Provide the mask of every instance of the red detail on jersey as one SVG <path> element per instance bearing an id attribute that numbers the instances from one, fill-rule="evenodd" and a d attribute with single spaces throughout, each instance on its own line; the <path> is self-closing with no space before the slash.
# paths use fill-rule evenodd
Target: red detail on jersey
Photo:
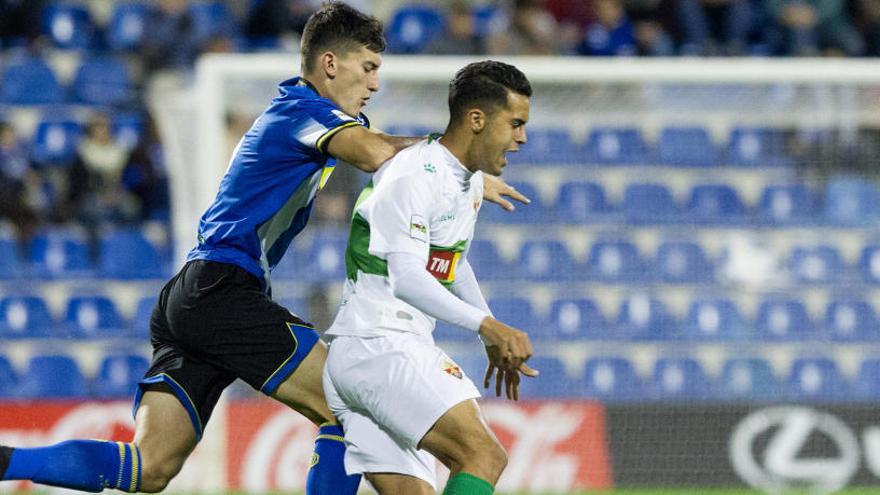
<path id="1" fill-rule="evenodd" d="M 455 267 L 460 256 L 460 253 L 448 251 L 431 250 L 429 254 L 429 258 L 426 267 L 427 271 L 438 280 L 450 282 L 454 280 L 455 274 Z"/>

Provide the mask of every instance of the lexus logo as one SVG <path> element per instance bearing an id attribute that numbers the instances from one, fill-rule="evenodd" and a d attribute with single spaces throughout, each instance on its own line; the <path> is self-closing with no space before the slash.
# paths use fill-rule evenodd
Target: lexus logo
<path id="1" fill-rule="evenodd" d="M 860 465 L 860 452 L 858 440 L 849 427 L 833 415 L 805 407 L 785 406 L 758 410 L 745 418 L 734 429 L 729 446 L 729 453 L 734 469 L 743 480 L 754 488 L 770 493 L 781 493 L 793 488 L 806 489 L 813 493 L 830 493 L 845 487 Z M 810 438 L 821 438 L 822 444 L 830 446 L 822 449 L 822 457 L 802 455 Z"/>

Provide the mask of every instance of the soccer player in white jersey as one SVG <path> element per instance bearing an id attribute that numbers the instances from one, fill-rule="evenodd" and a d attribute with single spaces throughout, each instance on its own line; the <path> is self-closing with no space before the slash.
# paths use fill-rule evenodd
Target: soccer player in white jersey
<path id="1" fill-rule="evenodd" d="M 337 317 L 326 333 L 332 339 L 324 372 L 324 389 L 330 409 L 342 423 L 346 433 L 345 467 L 349 474 L 362 473 L 381 494 L 413 494 L 436 493 L 435 456 L 452 471 L 444 494 L 491 494 L 506 464 L 506 453 L 481 416 L 476 400 L 481 394 L 459 367 L 433 342 L 432 333 L 438 318 L 480 334 L 490 361 L 484 381 L 486 387 L 495 374 L 497 395 L 504 383 L 509 398 L 517 399 L 520 373 L 535 377 L 538 373 L 524 364 L 533 352 L 527 333 L 493 319 L 466 257 L 483 197 L 483 174 L 499 175 L 506 164 L 505 155 L 525 143 L 531 88 L 526 76 L 513 66 L 491 60 L 468 65 L 457 73 L 449 88 L 450 121 L 442 138 L 430 138 L 403 150 L 378 170 L 356 204 L 346 256 L 348 277 Z"/>

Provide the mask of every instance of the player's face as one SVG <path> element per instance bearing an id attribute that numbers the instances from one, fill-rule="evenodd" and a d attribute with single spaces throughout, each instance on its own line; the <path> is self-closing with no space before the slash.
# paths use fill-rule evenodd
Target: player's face
<path id="1" fill-rule="evenodd" d="M 356 117 L 361 111 L 374 92 L 379 91 L 379 80 L 378 73 L 381 62 L 381 55 L 362 46 L 358 49 L 349 51 L 338 59 L 338 69 L 335 84 L 336 92 L 334 100 L 346 114 Z"/>
<path id="2" fill-rule="evenodd" d="M 520 146 L 526 143 L 527 139 L 525 126 L 528 121 L 530 104 L 528 97 L 514 92 L 508 92 L 508 99 L 506 107 L 500 108 L 488 116 L 485 130 L 479 136 L 479 162 L 478 169 L 485 173 L 497 176 L 501 175 L 503 168 L 507 165 L 506 152 L 517 152 Z"/>

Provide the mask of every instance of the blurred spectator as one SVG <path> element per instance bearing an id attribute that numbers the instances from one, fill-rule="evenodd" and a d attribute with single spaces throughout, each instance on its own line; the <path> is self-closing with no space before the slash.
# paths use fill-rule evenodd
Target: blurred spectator
<path id="1" fill-rule="evenodd" d="M 77 160 L 70 172 L 70 187 L 68 196 L 72 208 L 72 212 L 88 223 L 94 225 L 102 221 L 130 221 L 138 215 L 136 201 L 122 187 L 122 174 L 128 159 L 128 152 L 115 141 L 111 131 L 109 119 L 103 115 L 95 115 L 87 125 L 85 134 L 78 146 Z"/>
<path id="2" fill-rule="evenodd" d="M 514 0 L 512 9 L 509 15 L 509 23 L 508 28 L 492 34 L 488 42 L 488 49 L 491 54 L 525 55 L 552 55 L 560 53 L 560 46 L 565 46 L 565 37 L 561 36 L 555 19 L 543 6 L 540 0 Z"/>
<path id="3" fill-rule="evenodd" d="M 14 128 L 8 123 L 0 121 L 0 218 L 8 219 L 18 228 L 21 238 L 28 238 L 37 225 L 37 217 L 26 201 L 27 191 L 26 187 L 31 173 L 26 150 L 17 137 Z"/>
<path id="4" fill-rule="evenodd" d="M 161 144 L 155 122 L 148 116 L 145 125 L 144 135 L 140 138 L 137 145 L 132 149 L 122 174 L 122 186 L 135 197 L 138 203 L 139 216 L 141 220 L 162 219 L 169 213 L 169 194 L 167 176 L 165 169 Z"/>
<path id="5" fill-rule="evenodd" d="M 287 35 L 295 35 L 298 40 L 308 18 L 319 6 L 319 2 L 311 0 L 264 0 L 253 7 L 245 22 L 245 32 L 248 38 L 254 40 L 277 39 Z"/>
<path id="6" fill-rule="evenodd" d="M 623 0 L 623 4 L 626 14 L 633 26 L 637 49 L 637 54 L 645 56 L 674 56 L 674 44 L 670 34 L 670 26 L 674 26 L 674 20 L 670 17 L 674 10 L 671 4 L 672 0 Z"/>
<path id="7" fill-rule="evenodd" d="M 866 45 L 865 55 L 875 57 L 880 56 L 880 0 L 855 0 L 853 6 L 855 23 Z"/>
<path id="8" fill-rule="evenodd" d="M 188 2 L 184 0 L 157 0 L 147 20 L 142 53 L 145 69 L 149 73 L 159 69 L 186 69 L 192 66 L 198 54 L 198 44 L 195 38 L 194 21 L 188 9 Z"/>
<path id="9" fill-rule="evenodd" d="M 453 0 L 449 5 L 446 12 L 446 32 L 435 38 L 425 51 L 429 54 L 444 55 L 480 55 L 486 53 L 484 40 L 476 33 L 474 16 L 470 5 L 465 0 Z"/>
<path id="10" fill-rule="evenodd" d="M 0 48 L 19 45 L 24 42 L 31 42 L 40 36 L 41 31 L 40 20 L 41 13 L 45 4 L 45 0 L 0 0 Z"/>
<path id="11" fill-rule="evenodd" d="M 857 55 L 863 52 L 864 45 L 859 35 L 850 22 L 846 12 L 844 0 L 766 0 L 766 8 L 773 24 L 770 29 L 771 42 L 778 53 L 785 55 L 806 56 L 818 55 L 821 51 L 829 55 Z"/>
<path id="12" fill-rule="evenodd" d="M 626 55 L 634 55 L 636 51 L 636 42 L 633 28 L 627 17 L 619 0 L 596 0 L 595 4 L 596 12 L 596 21 L 587 26 L 583 39 L 576 49 L 577 53 L 584 55 L 603 56 Z"/>
<path id="13" fill-rule="evenodd" d="M 740 56 L 746 53 L 747 40 L 752 24 L 751 6 L 748 0 L 679 0 L 677 13 L 680 23 L 683 39 L 681 53 L 685 55 L 727 55 Z"/>

